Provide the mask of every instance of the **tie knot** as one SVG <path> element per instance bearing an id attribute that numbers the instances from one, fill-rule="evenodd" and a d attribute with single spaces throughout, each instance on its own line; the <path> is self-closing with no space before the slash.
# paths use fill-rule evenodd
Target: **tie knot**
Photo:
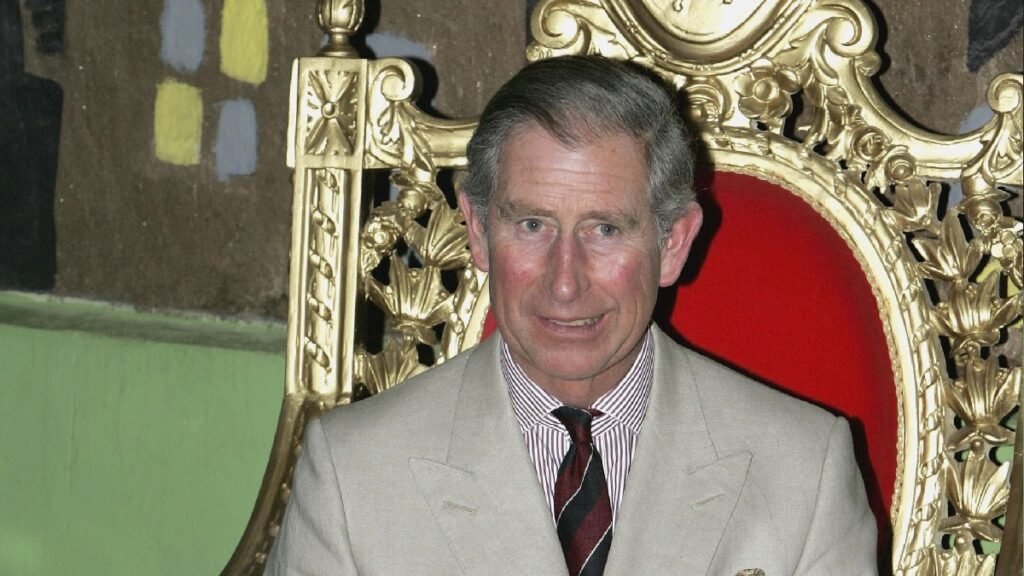
<path id="1" fill-rule="evenodd" d="M 593 418 L 602 414 L 600 411 L 593 409 L 583 409 L 566 406 L 562 406 L 552 411 L 552 413 L 566 428 L 573 442 L 578 444 L 581 443 L 587 444 L 592 443 L 592 422 Z"/>

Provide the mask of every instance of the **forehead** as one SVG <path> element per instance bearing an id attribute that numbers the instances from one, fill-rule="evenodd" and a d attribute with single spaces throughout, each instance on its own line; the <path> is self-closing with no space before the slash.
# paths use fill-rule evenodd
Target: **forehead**
<path id="1" fill-rule="evenodd" d="M 648 168 L 643 144 L 633 135 L 619 132 L 593 136 L 578 144 L 563 143 L 540 126 L 530 124 L 511 133 L 502 148 L 499 167 L 497 198 L 521 202 L 553 196 L 570 196 L 582 203 L 595 202 L 647 206 Z"/>

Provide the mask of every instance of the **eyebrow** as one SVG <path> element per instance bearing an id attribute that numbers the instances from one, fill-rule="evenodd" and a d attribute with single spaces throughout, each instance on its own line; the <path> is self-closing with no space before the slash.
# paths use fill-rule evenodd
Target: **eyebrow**
<path id="1" fill-rule="evenodd" d="M 554 217 L 554 212 L 541 208 L 530 207 L 511 201 L 500 202 L 496 207 L 500 218 L 504 220 L 515 220 L 529 216 Z M 598 210 L 590 210 L 582 214 L 580 220 L 596 220 L 614 223 L 625 229 L 633 229 L 639 226 L 639 220 L 635 213 L 614 213 Z"/>
<path id="2" fill-rule="evenodd" d="M 496 208 L 500 217 L 505 220 L 515 220 L 527 216 L 541 216 L 548 217 L 553 216 L 553 212 L 544 209 L 525 206 L 511 201 L 505 201 L 497 204 Z"/>

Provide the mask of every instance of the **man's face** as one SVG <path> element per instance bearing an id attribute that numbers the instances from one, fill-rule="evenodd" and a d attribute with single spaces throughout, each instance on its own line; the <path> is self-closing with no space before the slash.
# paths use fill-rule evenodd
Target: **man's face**
<path id="1" fill-rule="evenodd" d="M 640 143 L 630 135 L 616 134 L 596 138 L 593 143 L 569 149 L 536 125 L 515 130 L 502 149 L 498 186 L 490 202 L 486 224 L 478 219 L 462 193 L 459 200 L 469 228 L 470 246 L 476 265 L 490 274 L 491 310 L 515 360 L 537 384 L 567 404 L 588 405 L 619 382 L 633 363 L 651 316 L 659 287 L 675 283 L 702 219 L 696 204 L 674 225 L 663 247 L 659 247 L 659 232 L 647 192 L 647 166 Z"/>

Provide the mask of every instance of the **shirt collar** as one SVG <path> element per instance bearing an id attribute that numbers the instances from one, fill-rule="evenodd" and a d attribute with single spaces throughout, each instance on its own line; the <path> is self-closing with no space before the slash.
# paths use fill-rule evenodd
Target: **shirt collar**
<path id="1" fill-rule="evenodd" d="M 595 401 L 592 406 L 628 428 L 635 434 L 639 434 L 645 416 L 653 380 L 654 352 L 654 342 L 651 329 L 648 329 L 642 341 L 641 349 L 631 368 L 618 384 Z M 506 383 L 514 411 L 524 432 L 545 421 L 552 411 L 563 404 L 530 379 L 512 357 L 506 342 L 502 339 L 500 355 L 501 370 Z M 558 423 L 552 416 L 549 420 Z"/>

